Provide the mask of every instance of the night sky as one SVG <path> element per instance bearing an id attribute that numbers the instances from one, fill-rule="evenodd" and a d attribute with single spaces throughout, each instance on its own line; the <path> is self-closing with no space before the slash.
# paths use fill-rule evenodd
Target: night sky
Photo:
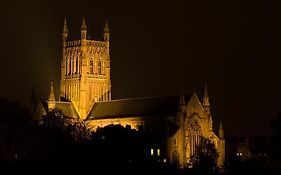
<path id="1" fill-rule="evenodd" d="M 280 71 L 281 61 L 281 5 L 280 1 L 265 0 L 261 1 L 223 1 L 206 0 L 198 1 L 177 0 L 169 1 L 117 1 L 113 0 L 101 1 L 77 1 L 71 0 L 57 2 L 53 0 L 29 0 L 21 1 L 2 2 L 0 10 L 1 28 L 0 27 L 1 42 L 0 97 L 6 98 L 28 104 L 32 88 L 34 88 L 38 97 L 47 98 L 49 92 L 50 82 L 54 80 L 57 98 L 59 85 L 61 50 L 61 33 L 63 25 L 63 18 L 67 17 L 70 35 L 79 37 L 82 17 L 86 17 L 89 33 L 92 39 L 102 39 L 102 30 L 107 16 L 111 32 L 111 66 L 113 99 L 120 98 L 171 95 L 191 92 L 195 89 L 199 96 L 202 96 L 205 80 L 208 84 L 210 99 L 216 130 L 219 120 L 223 120 L 225 130 L 227 135 L 248 135 L 267 134 L 269 130 L 269 123 L 281 110 L 281 75 Z"/>

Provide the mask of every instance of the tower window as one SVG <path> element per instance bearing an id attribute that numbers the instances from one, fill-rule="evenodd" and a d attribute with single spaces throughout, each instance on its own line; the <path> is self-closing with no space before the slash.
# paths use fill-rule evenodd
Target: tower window
<path id="1" fill-rule="evenodd" d="M 78 71 L 78 57 L 76 57 L 75 62 L 75 72 L 77 75 Z"/>
<path id="2" fill-rule="evenodd" d="M 71 74 L 71 59 L 69 57 L 68 64 L 68 74 Z"/>
<path id="3" fill-rule="evenodd" d="M 94 63 L 92 57 L 90 60 L 90 74 L 93 74 L 94 72 Z"/>
<path id="4" fill-rule="evenodd" d="M 102 66 L 101 59 L 99 59 L 98 62 L 98 74 L 101 75 L 102 73 Z"/>

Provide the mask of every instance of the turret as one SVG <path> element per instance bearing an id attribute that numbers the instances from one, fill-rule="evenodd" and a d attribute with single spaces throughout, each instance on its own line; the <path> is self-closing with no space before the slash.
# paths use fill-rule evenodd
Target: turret
<path id="1" fill-rule="evenodd" d="M 88 65 L 87 50 L 87 26 L 85 21 L 85 17 L 83 17 L 81 28 L 81 68 L 80 93 L 79 109 L 78 112 L 80 116 L 81 119 L 85 119 L 87 114 L 87 109 L 88 105 L 87 100 L 87 87 L 88 89 L 87 82 Z"/>
<path id="2" fill-rule="evenodd" d="M 64 20 L 64 24 L 62 33 L 63 37 L 63 42 L 66 42 L 68 35 L 67 21 L 65 17 Z"/>
<path id="3" fill-rule="evenodd" d="M 209 95 L 208 97 L 207 83 L 205 83 L 204 92 L 203 100 L 203 104 L 202 104 L 205 110 L 208 111 L 210 110 Z"/>
<path id="4" fill-rule="evenodd" d="M 110 31 L 108 23 L 108 22 L 107 18 L 105 22 L 104 33 L 104 41 L 105 41 L 109 42 L 110 38 Z"/>
<path id="5" fill-rule="evenodd" d="M 178 105 L 179 105 L 177 117 L 177 121 L 182 122 L 183 122 L 185 113 L 186 112 L 185 109 L 186 106 L 185 97 L 184 95 L 180 95 L 179 98 L 179 100 Z"/>
<path id="6" fill-rule="evenodd" d="M 204 89 L 204 93 L 202 103 L 202 107 L 203 105 L 204 110 L 206 113 L 208 117 L 208 121 L 209 125 L 208 124 L 209 128 L 209 131 L 212 131 L 213 129 L 213 124 L 212 117 L 210 109 L 209 96 L 208 97 L 207 83 L 205 83 Z"/>
<path id="7" fill-rule="evenodd" d="M 82 41 L 87 39 L 87 26 L 85 21 L 85 17 L 83 17 L 81 28 L 81 39 Z"/>
<path id="8" fill-rule="evenodd" d="M 48 104 L 48 109 L 51 110 L 55 109 L 55 96 L 53 86 L 53 82 L 51 82 L 50 95 L 49 93 Z"/>
<path id="9" fill-rule="evenodd" d="M 61 97 L 65 97 L 65 87 L 63 83 L 64 81 L 62 80 L 64 80 L 67 73 L 67 65 L 66 67 L 67 63 L 66 56 L 65 57 L 66 53 L 66 45 L 67 41 L 68 33 L 67 21 L 65 17 L 64 19 L 64 24 L 62 32 L 62 40 L 63 38 L 62 45 L 63 43 L 62 48 L 63 46 L 62 51 L 61 68 L 61 75 L 60 79 L 61 77 L 60 95 Z"/>
<path id="10" fill-rule="evenodd" d="M 222 121 L 220 121 L 219 130 L 219 137 L 220 139 L 224 139 L 224 131 Z"/>
<path id="11" fill-rule="evenodd" d="M 106 100 L 111 100 L 111 88 L 110 71 L 110 60 L 109 47 L 110 35 L 110 31 L 108 23 L 108 21 L 106 18 L 104 29 L 104 40 L 106 44 L 106 49 L 107 55 L 105 61 L 105 73 L 107 78 L 106 78 L 108 81 L 108 83 L 107 83 L 109 87 L 108 86 L 108 91 L 106 95 Z"/>

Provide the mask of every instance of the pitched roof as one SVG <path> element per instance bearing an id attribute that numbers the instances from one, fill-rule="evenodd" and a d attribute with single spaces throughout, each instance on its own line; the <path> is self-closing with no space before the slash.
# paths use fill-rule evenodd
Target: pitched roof
<path id="1" fill-rule="evenodd" d="M 76 110 L 71 102 L 63 102 L 55 101 L 55 108 L 59 111 L 61 111 L 64 116 L 72 118 L 79 118 L 79 116 Z M 48 108 L 47 101 L 42 100 L 41 102 L 46 112 L 48 112 L 49 109 Z"/>
<path id="2" fill-rule="evenodd" d="M 57 109 L 63 113 L 63 115 L 64 115 L 71 118 L 79 118 L 79 116 L 76 110 L 71 102 L 56 102 L 55 106 L 56 108 Z"/>
<path id="3" fill-rule="evenodd" d="M 167 96 L 163 97 L 151 97 L 141 98 L 123 99 L 115 100 L 104 102 L 96 102 L 88 115 L 87 120 L 96 119 L 116 118 L 125 117 L 140 117 L 155 115 L 163 115 L 176 114 L 179 108 L 179 100 L 180 100 L 179 96 Z M 190 100 L 191 95 L 185 95 L 186 102 Z"/>

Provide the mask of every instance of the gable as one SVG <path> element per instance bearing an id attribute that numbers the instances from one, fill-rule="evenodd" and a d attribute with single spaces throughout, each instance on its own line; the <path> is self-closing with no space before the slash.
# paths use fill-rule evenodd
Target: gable
<path id="1" fill-rule="evenodd" d="M 187 104 L 187 109 L 186 111 L 188 116 L 189 116 L 194 113 L 197 113 L 201 119 L 202 118 L 206 116 L 205 115 L 204 109 L 197 95 L 195 94 L 197 93 L 193 93 L 190 99 Z"/>

